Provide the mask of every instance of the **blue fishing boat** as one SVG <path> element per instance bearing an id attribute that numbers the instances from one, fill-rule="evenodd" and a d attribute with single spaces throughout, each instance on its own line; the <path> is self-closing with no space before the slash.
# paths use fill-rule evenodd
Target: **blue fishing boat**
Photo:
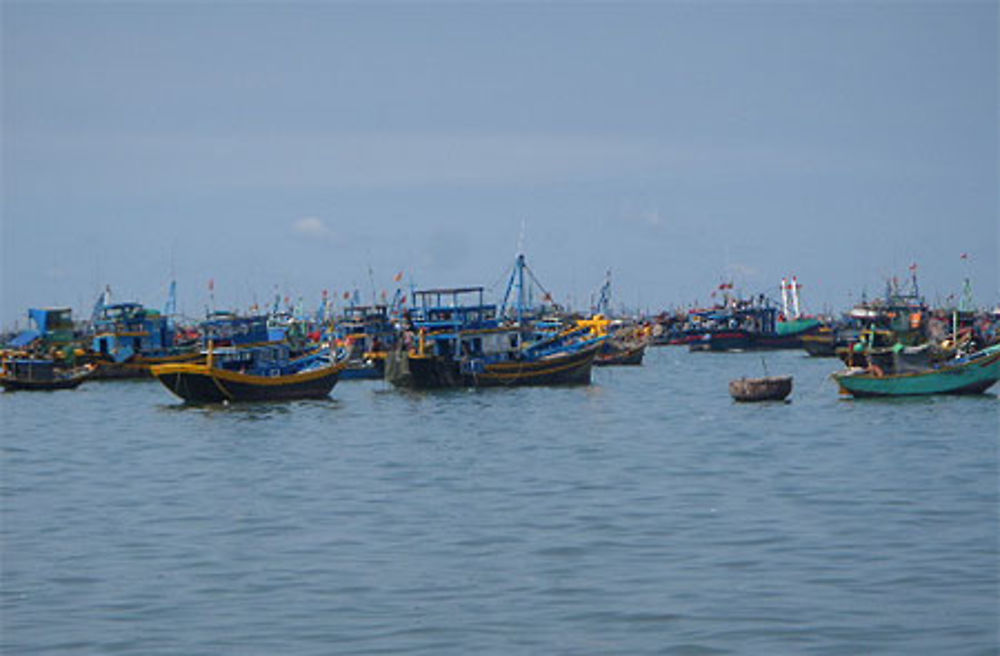
<path id="1" fill-rule="evenodd" d="M 292 357 L 289 343 L 268 341 L 267 317 L 221 319 L 205 322 L 203 330 L 207 344 L 204 362 L 152 365 L 151 372 L 168 390 L 189 403 L 215 403 L 257 401 L 274 401 L 328 397 L 346 364 L 332 360 L 329 349 L 319 349 L 300 357 Z"/>
<path id="2" fill-rule="evenodd" d="M 31 308 L 28 312 L 29 323 L 32 327 L 19 333 L 7 344 L 8 348 L 15 350 L 23 350 L 46 351 L 52 348 L 62 349 L 77 340 L 71 309 L 66 307 L 49 307 L 47 308 Z"/>
<path id="3" fill-rule="evenodd" d="M 385 361 L 388 352 L 397 345 L 398 331 L 389 316 L 388 306 L 376 304 L 371 306 L 353 305 L 347 307 L 335 323 L 334 328 L 336 339 L 338 359 L 345 359 L 347 364 L 341 375 L 341 380 L 354 379 L 384 379 Z"/>
<path id="4" fill-rule="evenodd" d="M 691 351 L 731 351 L 793 349 L 802 348 L 802 337 L 819 330 L 821 323 L 814 319 L 799 319 L 791 321 L 784 321 L 777 308 L 771 305 L 765 298 L 740 303 L 729 308 L 704 314 L 700 328 L 693 330 L 686 341 Z"/>
<path id="5" fill-rule="evenodd" d="M 476 387 L 535 385 L 590 384 L 593 360 L 604 338 L 589 338 L 587 329 L 577 329 L 534 341 L 524 338 L 530 332 L 515 324 L 502 324 L 498 319 L 496 305 L 484 303 L 483 287 L 425 289 L 414 293 L 416 306 L 407 313 L 408 328 L 398 347 L 389 353 L 386 362 L 386 379 L 395 386 L 415 388 Z"/>
<path id="6" fill-rule="evenodd" d="M 93 335 L 91 342 L 91 360 L 98 365 L 94 378 L 124 378 L 149 377 L 151 365 L 194 361 L 201 358 L 196 350 L 175 344 L 175 329 L 169 317 L 135 302 L 111 303 L 99 302 L 95 309 L 92 321 Z"/>

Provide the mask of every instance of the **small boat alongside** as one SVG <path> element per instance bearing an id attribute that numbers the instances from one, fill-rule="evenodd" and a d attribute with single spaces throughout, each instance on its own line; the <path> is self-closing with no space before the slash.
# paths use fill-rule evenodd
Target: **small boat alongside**
<path id="1" fill-rule="evenodd" d="M 832 376 L 839 386 L 841 393 L 859 398 L 930 395 L 935 394 L 982 394 L 1000 379 L 1000 345 L 994 345 L 971 354 L 942 362 L 933 362 L 919 368 L 910 366 L 900 370 L 895 369 L 887 370 L 875 364 L 864 367 L 851 367 Z"/>
<path id="2" fill-rule="evenodd" d="M 346 359 L 347 365 L 341 375 L 341 380 L 356 379 L 384 379 L 386 353 L 395 347 L 398 334 L 389 315 L 388 305 L 379 305 L 365 306 L 353 305 L 345 309 L 343 316 L 338 319 L 335 326 L 338 359 Z"/>
<path id="3" fill-rule="evenodd" d="M 0 371 L 0 384 L 6 391 L 14 391 L 18 390 L 33 391 L 71 389 L 75 388 L 91 376 L 95 368 L 91 364 L 78 367 L 64 367 L 49 359 L 21 358 L 5 360 Z"/>
<path id="4" fill-rule="evenodd" d="M 733 399 L 738 402 L 783 401 L 792 392 L 793 380 L 792 376 L 772 376 L 760 378 L 743 378 L 730 381 L 729 386 L 729 392 Z"/>
<path id="5" fill-rule="evenodd" d="M 645 341 L 637 344 L 621 343 L 616 344 L 612 342 L 610 347 L 600 350 L 594 360 L 594 366 L 637 366 L 642 364 L 647 344 Z"/>
<path id="6" fill-rule="evenodd" d="M 594 360 L 594 366 L 617 366 L 621 365 L 632 366 L 641 365 L 649 339 L 648 333 L 644 327 L 633 325 L 623 325 L 621 321 L 614 321 L 601 314 L 597 314 L 589 319 L 581 319 L 576 321 L 576 326 L 589 330 L 590 337 L 599 338 L 606 338 L 597 353 Z"/>

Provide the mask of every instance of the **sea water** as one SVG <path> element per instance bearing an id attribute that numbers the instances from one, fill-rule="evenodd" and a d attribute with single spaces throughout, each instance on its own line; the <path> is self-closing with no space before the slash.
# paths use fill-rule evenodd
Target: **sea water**
<path id="1" fill-rule="evenodd" d="M 863 401 L 842 400 L 828 375 L 839 363 L 794 352 L 714 354 L 659 347 L 648 351 L 644 366 L 595 369 L 592 387 L 405 392 L 378 381 L 341 381 L 325 401 L 202 407 L 184 406 L 155 381 L 90 382 L 73 391 L 1 394 L 0 651 L 4 654 L 288 654 L 997 654 L 1000 595 L 998 532 L 998 398 L 994 395 Z M 735 404 L 727 393 L 730 378 L 793 374 L 791 403 Z"/>

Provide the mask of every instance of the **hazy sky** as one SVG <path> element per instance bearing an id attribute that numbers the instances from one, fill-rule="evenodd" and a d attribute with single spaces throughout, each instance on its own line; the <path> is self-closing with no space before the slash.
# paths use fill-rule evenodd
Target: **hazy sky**
<path id="1" fill-rule="evenodd" d="M 557 299 L 584 305 L 611 268 L 616 302 L 653 310 L 707 300 L 720 281 L 732 279 L 744 291 L 776 295 L 781 276 L 798 275 L 807 309 L 844 308 L 916 263 L 929 301 L 960 291 L 963 277 L 971 276 L 980 305 L 998 302 L 998 3 L 950 1 L 935 2 L 353 3 L 179 2 L 2 2 L 2 323 L 8 326 L 31 306 L 67 304 L 86 315 L 99 291 L 109 283 L 117 298 L 162 307 L 172 274 L 179 283 L 179 305 L 191 316 L 203 312 L 212 278 L 219 306 L 243 306 L 281 291 L 317 304 L 322 291 L 390 289 L 399 270 L 419 286 L 484 284 L 502 293 L 502 277 L 514 258 L 522 225 L 529 264 Z"/>

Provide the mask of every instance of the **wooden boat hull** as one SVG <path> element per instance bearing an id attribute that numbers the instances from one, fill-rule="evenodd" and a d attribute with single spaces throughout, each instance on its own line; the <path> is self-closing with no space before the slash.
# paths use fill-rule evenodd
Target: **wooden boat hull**
<path id="1" fill-rule="evenodd" d="M 384 378 L 385 368 L 385 362 L 384 358 L 368 361 L 348 361 L 346 366 L 341 373 L 340 380 L 355 380 L 359 379 L 380 380 Z"/>
<path id="2" fill-rule="evenodd" d="M 837 339 L 835 334 L 831 331 L 821 331 L 814 334 L 801 336 L 802 346 L 809 355 L 815 357 L 836 357 Z"/>
<path id="3" fill-rule="evenodd" d="M 45 381 L 19 379 L 14 377 L 0 376 L 0 386 L 9 391 L 46 391 L 70 389 L 76 388 L 90 376 L 90 371 L 53 380 Z"/>
<path id="4" fill-rule="evenodd" d="M 781 376 L 779 377 L 753 378 L 743 378 L 729 382 L 729 391 L 734 400 L 739 402 L 782 401 L 789 395 L 792 389 L 792 376 Z"/>
<path id="5" fill-rule="evenodd" d="M 152 375 L 177 396 L 190 403 L 213 403 L 259 401 L 278 401 L 327 397 L 337 381 L 344 366 L 340 364 L 291 375 L 270 377 L 244 374 L 213 368 L 199 364 L 170 364 L 151 367 Z"/>
<path id="6" fill-rule="evenodd" d="M 205 358 L 201 353 L 192 351 L 187 353 L 182 353 L 166 356 L 148 356 L 138 355 L 124 362 L 116 362 L 104 359 L 98 359 L 93 362 L 98 366 L 93 375 L 94 379 L 103 380 L 152 378 L 151 368 L 158 365 L 169 364 L 180 364 L 200 362 Z"/>
<path id="7" fill-rule="evenodd" d="M 733 330 L 732 331 L 705 333 L 695 341 L 688 342 L 690 351 L 709 351 L 714 352 L 762 350 L 797 349 L 802 347 L 802 334 L 783 335 L 775 333 L 756 333 L 744 330 Z"/>
<path id="8" fill-rule="evenodd" d="M 896 374 L 881 374 L 879 369 L 854 370 L 832 374 L 842 393 L 861 398 L 874 397 L 913 396 L 937 394 L 974 394 L 983 393 L 1000 379 L 1000 346 L 994 346 L 955 363 L 942 365 L 925 371 Z"/>
<path id="9" fill-rule="evenodd" d="M 586 385 L 591 383 L 591 370 L 597 350 L 597 346 L 575 352 L 531 361 L 512 360 L 504 362 L 486 363 L 466 362 L 435 357 L 423 357 L 401 352 L 391 352 L 386 365 L 386 378 L 392 385 L 417 389 L 557 385 Z"/>
<path id="10" fill-rule="evenodd" d="M 641 365 L 647 344 L 641 344 L 630 348 L 625 348 L 608 352 L 602 352 L 598 353 L 594 360 L 594 366 Z"/>

